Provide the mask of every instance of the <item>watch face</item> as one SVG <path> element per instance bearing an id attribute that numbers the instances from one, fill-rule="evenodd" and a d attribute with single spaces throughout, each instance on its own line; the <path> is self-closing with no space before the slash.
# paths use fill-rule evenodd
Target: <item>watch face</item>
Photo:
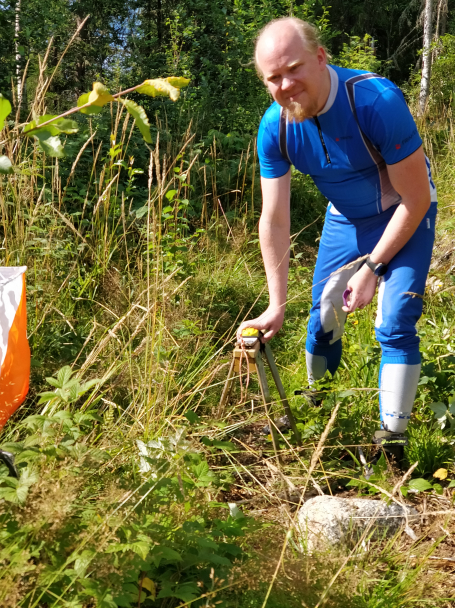
<path id="1" fill-rule="evenodd" d="M 377 265 L 375 271 L 374 271 L 377 276 L 382 276 L 387 272 L 388 268 L 389 267 L 385 264 L 380 263 L 380 264 Z"/>

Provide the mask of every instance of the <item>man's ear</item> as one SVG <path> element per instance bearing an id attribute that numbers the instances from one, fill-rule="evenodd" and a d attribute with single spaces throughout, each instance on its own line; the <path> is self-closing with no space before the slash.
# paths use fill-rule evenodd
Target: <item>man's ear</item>
<path id="1" fill-rule="evenodd" d="M 327 64 L 327 55 L 325 49 L 321 46 L 319 46 L 317 52 L 317 56 L 319 65 L 324 69 Z"/>

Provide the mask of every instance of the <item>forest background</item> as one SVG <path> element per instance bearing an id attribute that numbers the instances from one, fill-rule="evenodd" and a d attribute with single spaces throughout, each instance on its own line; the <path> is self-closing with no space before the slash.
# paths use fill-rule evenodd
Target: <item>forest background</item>
<path id="1" fill-rule="evenodd" d="M 1 266 L 27 265 L 28 333 L 33 357 L 29 397 L 2 431 L 2 448 L 14 454 L 19 479 L 0 466 L 0 606 L 88 608 L 202 606 L 307 607 L 453 606 L 454 577 L 444 569 L 452 557 L 455 418 L 455 339 L 453 237 L 455 30 L 452 0 L 416 1 L 251 2 L 59 0 L 0 0 L 0 92 L 11 104 L 0 139 L 0 187 Z M 437 244 L 419 331 L 422 341 L 423 370 L 411 427 L 407 464 L 419 463 L 400 491 L 401 497 L 425 512 L 418 542 L 401 533 L 389 541 L 343 547 L 323 556 L 301 553 L 288 492 L 314 487 L 387 497 L 400 485 L 400 474 L 383 460 L 368 482 L 352 446 L 368 445 L 378 424 L 377 373 L 380 351 L 374 339 L 372 307 L 348 317 L 341 368 L 329 386 L 322 383 L 323 407 L 316 410 L 297 397 L 290 398 L 304 445 L 297 449 L 294 437 L 281 436 L 282 462 L 277 461 L 269 437 L 262 435 L 265 414 L 255 378 L 237 383 L 227 408 L 220 412 L 219 403 L 238 323 L 266 308 L 268 298 L 256 230 L 261 207 L 255 138 L 260 120 L 271 99 L 255 73 L 252 57 L 255 35 L 271 19 L 292 13 L 317 25 L 336 65 L 379 72 L 401 86 L 417 121 L 438 187 L 440 207 Z M 311 298 L 311 277 L 326 203 L 309 178 L 292 173 L 292 234 L 289 297 L 285 326 L 272 344 L 288 396 L 305 384 L 304 335 Z M 26 122 L 66 112 L 99 81 L 113 94 L 136 86 L 146 80 L 169 77 L 189 78 L 177 101 L 131 92 L 127 97 L 143 107 L 145 115 L 112 101 L 98 113 L 74 113 L 46 147 L 43 138 L 23 136 Z M 422 56 L 431 67 L 422 105 Z M 279 399 L 272 405 L 276 414 L 282 414 Z"/>

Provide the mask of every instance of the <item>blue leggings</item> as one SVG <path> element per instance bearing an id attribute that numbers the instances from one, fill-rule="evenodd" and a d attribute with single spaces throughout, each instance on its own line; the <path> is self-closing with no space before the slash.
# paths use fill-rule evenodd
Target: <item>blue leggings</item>
<path id="1" fill-rule="evenodd" d="M 341 357 L 341 339 L 347 314 L 342 311 L 342 295 L 349 280 L 361 265 L 356 259 L 372 252 L 381 237 L 395 210 L 396 206 L 376 216 L 350 220 L 340 214 L 329 204 L 321 239 L 314 276 L 312 293 L 313 301 L 308 327 L 306 346 L 309 368 L 313 365 L 315 370 L 314 379 L 321 376 L 321 362 L 325 360 L 325 368 L 333 374 L 338 367 Z M 380 279 L 378 291 L 378 307 L 375 328 L 376 337 L 382 347 L 381 376 L 389 377 L 389 381 L 396 384 L 396 374 L 390 375 L 390 369 L 396 370 L 401 368 L 384 368 L 388 365 L 418 366 L 420 370 L 419 338 L 416 333 L 416 324 L 422 313 L 424 291 L 430 264 L 435 233 L 437 203 L 433 203 L 414 234 L 408 242 L 389 263 L 387 273 Z M 397 404 L 395 417 L 399 419 L 402 413 Z M 329 276 L 347 264 L 351 266 L 335 274 Z M 409 418 L 410 412 L 405 413 L 405 419 Z M 309 374 L 311 380 L 311 368 Z"/>

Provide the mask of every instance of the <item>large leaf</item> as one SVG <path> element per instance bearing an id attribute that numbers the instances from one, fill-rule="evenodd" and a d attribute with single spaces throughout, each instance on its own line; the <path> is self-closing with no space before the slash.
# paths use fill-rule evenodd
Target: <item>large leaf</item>
<path id="1" fill-rule="evenodd" d="M 88 567 L 95 556 L 96 552 L 92 550 L 83 550 L 79 557 L 75 561 L 74 569 L 79 577 L 84 578 Z"/>
<path id="2" fill-rule="evenodd" d="M 0 174 L 10 174 L 14 173 L 14 170 L 12 164 L 10 160 L 7 156 L 0 156 Z"/>
<path id="3" fill-rule="evenodd" d="M 63 387 L 67 384 L 70 379 L 72 375 L 72 370 L 70 366 L 64 366 L 58 371 L 57 376 L 57 380 L 59 384 L 59 387 Z M 50 383 L 50 378 L 46 380 Z"/>
<path id="4" fill-rule="evenodd" d="M 37 128 L 41 125 L 57 117 L 59 115 L 44 115 L 27 124 L 24 128 L 24 133 L 26 134 L 33 129 L 37 129 L 29 134 L 37 137 L 39 133 L 47 132 L 50 136 L 56 136 L 61 133 L 72 134 L 77 132 L 79 127 L 77 123 L 71 119 L 61 118 L 45 126 L 41 129 Z"/>
<path id="5" fill-rule="evenodd" d="M 159 79 L 155 79 L 145 80 L 141 87 L 140 86 L 137 90 L 139 93 L 154 97 L 159 96 L 169 96 L 171 100 L 175 101 L 179 98 L 180 94 L 180 89 L 174 86 L 166 79 L 157 78 Z"/>
<path id="6" fill-rule="evenodd" d="M 102 107 L 96 105 L 92 105 L 87 107 L 80 110 L 81 113 L 88 115 L 93 114 L 97 114 L 101 112 L 102 112 Z M 78 107 L 83 106 L 89 103 L 89 99 L 90 93 L 84 93 L 78 98 L 77 105 Z"/>
<path id="7" fill-rule="evenodd" d="M 445 417 L 447 413 L 447 408 L 445 404 L 441 402 L 430 403 L 429 407 L 434 413 L 436 418 L 439 420 Z"/>
<path id="8" fill-rule="evenodd" d="M 173 86 L 177 88 L 182 88 L 187 87 L 191 80 L 183 77 L 169 77 L 165 79 L 167 80 L 166 81 Z"/>
<path id="9" fill-rule="evenodd" d="M 422 478 L 417 478 L 419 479 L 414 479 L 409 482 L 409 487 L 420 492 L 433 489 L 433 487 L 431 483 L 430 483 L 426 480 Z"/>
<path id="10" fill-rule="evenodd" d="M 10 114 L 12 109 L 9 100 L 5 98 L 1 93 L 0 96 L 0 131 L 3 129 L 5 118 Z"/>
<path id="11" fill-rule="evenodd" d="M 134 118 L 139 129 L 144 139 L 148 143 L 153 143 L 150 131 L 150 125 L 146 114 L 144 109 L 133 101 L 132 100 L 120 99 L 121 102 L 126 108 L 130 114 Z"/>
<path id="12" fill-rule="evenodd" d="M 39 478 L 37 473 L 27 468 L 23 470 L 23 471 L 19 480 L 7 478 L 3 481 L 8 484 L 9 487 L 4 487 L 0 488 L 0 498 L 16 504 L 23 504 L 27 497 L 30 486 L 37 482 Z"/>
<path id="13" fill-rule="evenodd" d="M 111 95 L 106 86 L 96 81 L 93 85 L 93 90 L 89 94 L 88 98 L 88 102 L 94 105 L 101 107 L 112 101 L 114 101 L 114 97 Z"/>
<path id="14" fill-rule="evenodd" d="M 53 136 L 47 131 L 37 131 L 34 135 L 38 141 L 40 146 L 45 153 L 52 157 L 61 158 L 65 156 L 64 150 L 60 140 L 58 136 Z"/>

